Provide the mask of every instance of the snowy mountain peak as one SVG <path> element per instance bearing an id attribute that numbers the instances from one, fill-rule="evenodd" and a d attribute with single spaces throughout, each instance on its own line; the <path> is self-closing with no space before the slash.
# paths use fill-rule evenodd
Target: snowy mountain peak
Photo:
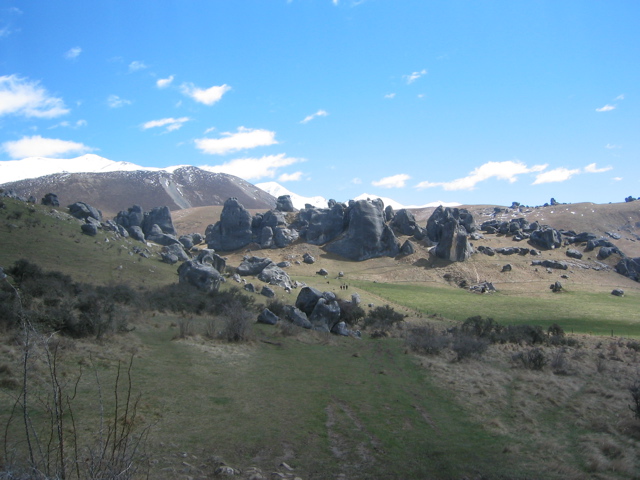
<path id="1" fill-rule="evenodd" d="M 307 203 L 319 208 L 327 208 L 327 200 L 323 197 L 319 196 L 309 197 L 305 197 L 292 192 L 276 182 L 265 182 L 254 185 L 257 187 L 267 192 L 276 198 L 283 195 L 290 195 L 293 205 L 297 209 L 303 209 Z"/>

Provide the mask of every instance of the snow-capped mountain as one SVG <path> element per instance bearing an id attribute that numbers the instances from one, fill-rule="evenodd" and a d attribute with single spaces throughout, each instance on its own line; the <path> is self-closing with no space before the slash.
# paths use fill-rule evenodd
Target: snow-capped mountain
<path id="1" fill-rule="evenodd" d="M 56 159 L 41 157 L 30 157 L 20 160 L 4 161 L 0 161 L 0 184 L 6 183 L 58 173 L 93 173 L 142 170 L 147 171 L 157 171 L 162 169 L 156 168 L 144 167 L 128 162 L 118 162 L 93 154 L 87 154 L 82 156 L 70 159 Z"/>
<path id="2" fill-rule="evenodd" d="M 438 201 L 432 202 L 422 205 L 403 205 L 396 201 L 390 198 L 364 193 L 354 198 L 354 200 L 359 200 L 374 199 L 378 198 L 382 200 L 385 206 L 391 205 L 394 210 L 405 209 L 416 209 L 423 208 L 436 207 L 441 205 L 445 207 L 456 207 L 462 204 L 455 202 L 444 202 Z"/>
<path id="3" fill-rule="evenodd" d="M 276 182 L 265 182 L 254 185 L 277 198 L 278 197 L 284 195 L 289 195 L 295 208 L 298 209 L 303 209 L 307 203 L 319 208 L 327 208 L 327 201 L 323 196 L 306 197 L 293 193 L 281 185 Z"/>

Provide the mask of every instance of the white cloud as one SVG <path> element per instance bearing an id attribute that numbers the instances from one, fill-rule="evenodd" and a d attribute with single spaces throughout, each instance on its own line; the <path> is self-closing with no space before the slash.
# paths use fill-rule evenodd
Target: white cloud
<path id="1" fill-rule="evenodd" d="M 385 177 L 378 181 L 373 181 L 371 185 L 383 188 L 401 188 L 405 186 L 407 180 L 411 178 L 408 174 L 398 174 L 393 176 Z"/>
<path id="2" fill-rule="evenodd" d="M 107 105 L 111 108 L 119 108 L 130 104 L 133 103 L 129 100 L 121 98 L 117 95 L 110 95 L 107 99 Z"/>
<path id="3" fill-rule="evenodd" d="M 304 159 L 291 157 L 286 157 L 284 153 L 276 155 L 271 155 L 258 158 L 245 158 L 232 160 L 223 164 L 214 166 L 200 167 L 209 171 L 225 173 L 237 176 L 246 180 L 253 180 L 267 177 L 274 178 L 276 174 L 276 170 L 280 168 L 304 161 Z"/>
<path id="4" fill-rule="evenodd" d="M 278 181 L 280 182 L 297 181 L 301 180 L 303 174 L 304 173 L 300 171 L 289 174 L 285 174 L 287 173 L 282 174 L 278 177 Z"/>
<path id="5" fill-rule="evenodd" d="M 142 70 L 148 68 L 146 64 L 144 62 L 140 61 L 133 61 L 129 64 L 128 69 L 129 67 L 129 72 L 133 72 Z"/>
<path id="6" fill-rule="evenodd" d="M 71 60 L 77 58 L 82 52 L 82 48 L 80 47 L 73 47 L 64 54 L 64 57 Z"/>
<path id="7" fill-rule="evenodd" d="M 596 112 L 605 112 L 614 110 L 617 107 L 614 105 L 606 104 L 605 106 L 598 108 L 596 108 Z"/>
<path id="8" fill-rule="evenodd" d="M 305 124 L 317 117 L 323 116 L 327 116 L 330 114 L 324 110 L 318 110 L 317 112 L 304 118 L 300 123 Z"/>
<path id="9" fill-rule="evenodd" d="M 27 117 L 46 118 L 54 118 L 69 113 L 62 99 L 51 96 L 45 89 L 41 87 L 37 81 L 32 81 L 13 75 L 0 76 L 0 116 L 11 114 L 19 115 Z"/>
<path id="10" fill-rule="evenodd" d="M 166 127 L 165 132 L 169 132 L 177 130 L 181 128 L 185 122 L 190 121 L 190 117 L 182 117 L 177 119 L 175 118 L 167 118 L 156 120 L 149 121 L 143 124 L 142 127 L 145 130 L 152 128 L 162 127 Z"/>
<path id="11" fill-rule="evenodd" d="M 607 149 L 618 149 L 622 147 L 620 145 L 610 144 L 609 143 L 604 147 Z"/>
<path id="12" fill-rule="evenodd" d="M 613 177 L 612 180 L 617 181 L 621 181 L 624 179 L 621 177 Z"/>
<path id="13" fill-rule="evenodd" d="M 56 157 L 70 153 L 82 154 L 95 150 L 81 143 L 56 139 L 46 138 L 36 135 L 37 136 L 25 137 L 16 141 L 9 141 L 2 144 L 2 149 L 10 156 L 15 159 L 19 159 L 36 156 L 45 157 Z"/>
<path id="14" fill-rule="evenodd" d="M 541 173 L 536 176 L 536 179 L 533 183 L 533 185 L 548 183 L 553 183 L 562 182 L 566 181 L 570 179 L 574 176 L 581 173 L 581 169 L 568 169 L 564 167 L 560 167 L 546 172 Z"/>
<path id="15" fill-rule="evenodd" d="M 156 82 L 156 86 L 159 88 L 165 88 L 169 86 L 173 81 L 174 79 L 174 75 L 170 75 L 169 77 L 162 79 L 158 79 Z"/>
<path id="16" fill-rule="evenodd" d="M 488 162 L 475 169 L 467 176 L 448 182 L 434 182 L 424 181 L 417 184 L 415 188 L 422 189 L 426 188 L 441 187 L 445 190 L 449 191 L 464 190 L 473 190 L 478 183 L 493 178 L 501 180 L 506 180 L 513 184 L 517 180 L 518 175 L 540 172 L 547 168 L 547 164 L 529 167 L 525 164 L 519 161 L 504 161 L 502 162 Z"/>
<path id="17" fill-rule="evenodd" d="M 222 133 L 223 137 L 215 139 L 209 138 L 195 139 L 196 147 L 204 153 L 222 155 L 232 152 L 263 146 L 273 145 L 278 143 L 275 139 L 275 132 L 262 129 L 250 129 L 243 127 L 239 127 L 237 133 L 225 132 Z"/>
<path id="18" fill-rule="evenodd" d="M 384 95 L 384 98 L 387 99 L 391 99 L 395 98 L 396 94 L 397 93 L 391 93 Z"/>
<path id="19" fill-rule="evenodd" d="M 410 84 L 414 82 L 424 75 L 426 75 L 428 70 L 424 69 L 423 70 L 414 72 L 409 75 L 405 75 L 402 77 L 406 79 L 407 84 Z"/>
<path id="20" fill-rule="evenodd" d="M 596 163 L 592 163 L 584 167 L 584 172 L 589 173 L 601 173 L 612 170 L 614 168 L 610 166 L 609 166 L 601 168 L 597 168 Z"/>
<path id="21" fill-rule="evenodd" d="M 76 129 L 87 125 L 87 121 L 83 119 L 79 120 L 74 123 L 72 123 L 68 121 L 63 121 L 57 124 L 47 128 L 50 129 L 54 129 L 60 127 Z"/>
<path id="22" fill-rule="evenodd" d="M 191 84 L 184 83 L 181 87 L 181 90 L 183 94 L 188 96 L 200 103 L 210 106 L 219 101 L 225 93 L 232 89 L 231 87 L 225 84 L 218 86 L 213 86 L 207 89 L 201 89 Z"/>

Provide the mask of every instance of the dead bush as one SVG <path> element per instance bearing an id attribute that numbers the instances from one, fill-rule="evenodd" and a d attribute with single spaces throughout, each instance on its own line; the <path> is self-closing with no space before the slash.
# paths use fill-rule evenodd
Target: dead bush
<path id="1" fill-rule="evenodd" d="M 438 332 L 433 325 L 426 325 L 409 329 L 406 335 L 405 342 L 410 349 L 418 353 L 429 355 L 437 355 L 450 344 L 450 339 L 448 335 Z"/>
<path id="2" fill-rule="evenodd" d="M 252 329 L 254 321 L 254 316 L 248 311 L 243 308 L 241 304 L 233 302 L 223 308 L 223 312 L 221 316 L 222 322 L 222 328 L 218 337 L 229 342 L 244 342 L 252 340 Z"/>
<path id="3" fill-rule="evenodd" d="M 460 361 L 467 358 L 479 358 L 487 349 L 489 344 L 488 340 L 464 334 L 459 334 L 454 336 L 451 348 L 456 354 L 456 360 Z"/>
<path id="4" fill-rule="evenodd" d="M 533 348 L 523 352 L 519 352 L 513 355 L 512 359 L 517 362 L 520 362 L 526 368 L 532 370 L 542 370 L 548 362 L 543 350 L 539 348 Z"/>

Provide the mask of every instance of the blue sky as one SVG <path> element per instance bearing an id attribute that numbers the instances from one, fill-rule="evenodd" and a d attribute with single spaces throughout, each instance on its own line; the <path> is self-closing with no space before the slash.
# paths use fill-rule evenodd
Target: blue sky
<path id="1" fill-rule="evenodd" d="M 255 182 L 276 181 L 298 194 L 347 200 L 365 192 L 392 198 L 404 204 L 422 204 L 437 200 L 474 204 L 543 204 L 553 197 L 562 202 L 619 202 L 629 195 L 640 197 L 640 1 L 542 0 L 521 1 L 335 0 L 258 0 L 14 1 L 0 0 L 0 162 L 32 156 L 71 158 L 87 153 L 154 168 L 183 164 L 212 166 Z"/>

